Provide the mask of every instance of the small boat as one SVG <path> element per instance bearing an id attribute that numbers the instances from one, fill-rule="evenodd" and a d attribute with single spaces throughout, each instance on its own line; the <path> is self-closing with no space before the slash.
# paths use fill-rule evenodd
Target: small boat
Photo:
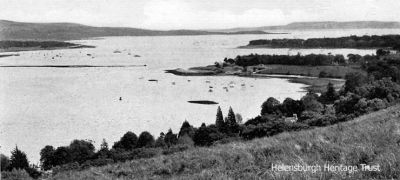
<path id="1" fill-rule="evenodd" d="M 177 83 L 173 82 L 172 81 L 172 85 L 175 85 Z"/>
<path id="2" fill-rule="evenodd" d="M 211 89 L 209 89 L 209 92 L 213 92 L 213 90 Z"/>
<path id="3" fill-rule="evenodd" d="M 158 82 L 158 80 L 156 79 L 150 79 L 147 81 Z"/>

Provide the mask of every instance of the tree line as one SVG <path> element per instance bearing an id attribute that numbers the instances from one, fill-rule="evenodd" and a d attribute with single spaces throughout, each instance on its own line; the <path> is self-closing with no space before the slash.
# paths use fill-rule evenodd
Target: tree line
<path id="1" fill-rule="evenodd" d="M 380 57 L 390 58 L 390 51 L 382 49 L 378 49 L 376 52 L 376 55 L 367 55 L 363 56 L 356 54 L 348 54 L 347 57 L 340 54 L 332 55 L 334 54 L 312 54 L 302 55 L 299 53 L 296 55 L 284 55 L 252 54 L 248 55 L 236 56 L 234 59 L 230 58 L 225 58 L 223 61 L 222 66 L 234 65 L 245 67 L 251 66 L 262 65 L 269 65 L 273 64 L 284 65 L 314 66 L 321 66 L 340 65 L 344 66 L 349 65 L 360 65 L 364 66 L 369 63 L 378 61 Z M 219 63 L 216 63 L 217 66 L 221 66 Z M 395 57 L 393 61 L 396 61 L 397 57 Z"/>
<path id="2" fill-rule="evenodd" d="M 370 36 L 366 35 L 362 36 L 357 36 L 353 35 L 351 36 L 335 38 L 320 38 L 298 39 L 283 39 L 261 40 L 253 40 L 249 42 L 248 46 L 266 46 L 276 48 L 391 48 L 399 50 L 400 48 L 400 35 L 384 35 L 380 36 L 374 35 Z"/>

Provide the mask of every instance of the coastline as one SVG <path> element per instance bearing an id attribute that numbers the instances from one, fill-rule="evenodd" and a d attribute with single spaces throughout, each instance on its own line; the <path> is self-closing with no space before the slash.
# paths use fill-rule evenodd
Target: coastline
<path id="1" fill-rule="evenodd" d="M 77 45 L 75 46 L 57 47 L 48 47 L 44 48 L 40 47 L 28 47 L 24 48 L 16 47 L 12 47 L 4 49 L 0 48 L 0 53 L 11 52 L 31 51 L 46 50 L 51 50 L 68 49 L 74 49 L 91 48 L 95 48 L 95 46 L 81 45 Z"/>
<path id="2" fill-rule="evenodd" d="M 231 72 L 225 72 L 221 70 L 210 65 L 211 66 L 199 67 L 193 67 L 186 70 L 181 68 L 174 69 L 170 70 L 165 70 L 166 73 L 170 73 L 179 76 L 234 76 L 252 78 L 277 78 L 286 79 L 292 83 L 298 83 L 306 85 L 306 87 L 302 88 L 306 91 L 312 91 L 318 93 L 326 92 L 325 91 L 328 83 L 332 83 L 337 90 L 341 88 L 344 84 L 346 80 L 339 78 L 320 78 L 316 76 L 308 76 L 296 74 L 290 74 L 268 73 L 253 73 Z M 282 66 L 284 65 L 279 65 Z"/>

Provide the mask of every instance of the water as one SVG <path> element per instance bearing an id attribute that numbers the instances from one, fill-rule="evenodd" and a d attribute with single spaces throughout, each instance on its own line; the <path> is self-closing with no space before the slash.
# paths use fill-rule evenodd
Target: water
<path id="1" fill-rule="evenodd" d="M 195 126 L 199 126 L 203 122 L 207 124 L 214 123 L 217 106 L 221 106 L 225 116 L 230 106 L 246 120 L 259 114 L 261 103 L 271 96 L 283 101 L 287 96 L 298 100 L 304 93 L 301 88 L 305 85 L 290 83 L 286 80 L 277 78 L 259 79 L 228 76 L 220 77 L 183 77 L 164 73 L 165 69 L 184 68 L 212 64 L 216 61 L 221 61 L 225 57 L 233 57 L 252 53 L 267 54 L 298 54 L 320 53 L 345 54 L 351 53 L 372 54 L 375 50 L 333 49 L 236 49 L 254 39 L 282 38 L 336 37 L 354 34 L 358 35 L 369 34 L 396 34 L 398 30 L 350 30 L 346 31 L 296 31 L 291 34 L 281 35 L 191 36 L 150 37 L 109 37 L 98 40 L 81 40 L 72 42 L 98 46 L 93 49 L 80 49 L 19 52 L 20 56 L 1 58 L 0 65 L 147 65 L 146 67 L 86 68 L 36 68 L 32 67 L 0 68 L 0 135 L 1 153 L 8 155 L 16 145 L 28 154 L 28 158 L 33 162 L 38 162 L 40 149 L 47 145 L 59 146 L 68 144 L 74 139 L 93 139 L 97 148 L 103 137 L 112 145 L 127 131 L 138 133 L 147 130 L 157 137 L 161 131 L 165 132 L 171 127 L 176 133 L 185 119 Z M 218 102 L 218 105 L 189 104 L 188 100 L 210 100 Z M 214 92 L 208 92 L 211 85 Z M 157 82 L 147 81 L 156 78 Z M 114 53 L 115 49 L 122 53 Z"/>

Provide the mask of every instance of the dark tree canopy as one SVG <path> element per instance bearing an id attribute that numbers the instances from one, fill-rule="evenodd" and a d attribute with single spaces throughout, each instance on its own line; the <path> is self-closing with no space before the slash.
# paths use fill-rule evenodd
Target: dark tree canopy
<path id="1" fill-rule="evenodd" d="M 9 169 L 10 161 L 10 159 L 6 156 L 2 154 L 0 154 L 0 165 L 1 171 L 5 171 L 5 170 Z"/>
<path id="2" fill-rule="evenodd" d="M 41 166 L 43 170 L 50 170 L 53 166 L 55 164 L 54 161 L 54 156 L 55 150 L 53 146 L 47 145 L 41 150 L 40 155 Z"/>
<path id="3" fill-rule="evenodd" d="M 303 106 L 301 101 L 290 99 L 292 98 L 286 98 L 283 102 L 281 108 L 281 110 L 285 116 L 290 117 L 294 115 L 292 114 L 296 114 L 299 115 L 303 110 Z"/>
<path id="4" fill-rule="evenodd" d="M 222 111 L 219 105 L 218 107 L 216 116 L 216 120 L 215 124 L 219 130 L 224 130 L 225 128 L 225 124 Z"/>
<path id="5" fill-rule="evenodd" d="M 261 107 L 262 108 L 261 111 L 261 115 L 270 114 L 278 113 L 277 111 L 279 110 L 280 102 L 276 99 L 272 97 L 271 97 L 267 99 L 268 100 L 264 102 Z"/>
<path id="6" fill-rule="evenodd" d="M 361 86 L 367 82 L 367 77 L 364 75 L 360 73 L 350 73 L 345 76 L 346 81 L 344 87 L 345 85 L 345 92 L 355 92 L 356 90 L 356 88 Z"/>
<path id="7" fill-rule="evenodd" d="M 153 146 L 155 142 L 154 138 L 149 132 L 145 131 L 143 132 L 139 135 L 139 137 L 137 142 L 137 146 L 138 148 L 145 147 L 151 147 Z"/>
<path id="8" fill-rule="evenodd" d="M 136 147 L 138 139 L 137 135 L 134 133 L 130 131 L 126 132 L 120 140 L 121 141 L 116 142 L 113 147 L 115 149 L 119 149 L 132 150 Z"/>
<path id="9" fill-rule="evenodd" d="M 238 124 L 236 120 L 236 116 L 232 108 L 230 106 L 225 122 L 227 130 L 226 134 L 227 133 L 229 134 L 233 133 L 237 133 L 238 131 Z"/>
<path id="10" fill-rule="evenodd" d="M 26 154 L 22 151 L 17 148 L 19 147 L 15 147 L 15 149 L 11 152 L 10 163 L 10 168 L 13 169 L 25 169 L 29 168 L 29 163 Z"/>
<path id="11" fill-rule="evenodd" d="M 195 145 L 200 146 L 209 146 L 213 144 L 214 142 L 219 140 L 223 138 L 223 134 L 220 132 L 218 130 L 214 125 L 214 127 L 210 126 L 209 127 L 203 126 L 201 126 L 196 132 L 193 139 Z"/>
<path id="12" fill-rule="evenodd" d="M 69 149 L 72 157 L 72 161 L 80 163 L 86 162 L 85 161 L 93 156 L 95 152 L 95 148 L 93 144 L 89 141 L 83 140 L 73 140 L 69 146 Z"/>
<path id="13" fill-rule="evenodd" d="M 182 125 L 179 132 L 178 137 L 182 137 L 182 136 L 186 135 L 190 137 L 193 137 L 194 135 L 194 131 L 195 131 L 193 127 L 193 126 L 190 125 L 188 121 L 185 120 Z"/>
<path id="14" fill-rule="evenodd" d="M 326 92 L 323 93 L 320 98 L 321 102 L 323 102 L 325 104 L 331 104 L 336 100 L 338 99 L 338 94 L 335 89 L 332 83 L 330 81 L 327 86 L 327 88 Z"/>
<path id="15" fill-rule="evenodd" d="M 156 139 L 155 143 L 155 147 L 164 147 L 166 146 L 165 139 L 165 134 L 162 132 L 161 132 L 159 137 Z"/>
<path id="16" fill-rule="evenodd" d="M 167 146 L 169 147 L 173 145 L 177 144 L 178 139 L 176 134 L 173 133 L 171 129 L 170 128 L 165 136 L 164 140 Z"/>
<path id="17" fill-rule="evenodd" d="M 69 147 L 61 146 L 56 149 L 54 153 L 54 160 L 53 158 L 54 165 L 60 165 L 72 162 L 72 158 L 71 153 L 69 149 Z"/>

